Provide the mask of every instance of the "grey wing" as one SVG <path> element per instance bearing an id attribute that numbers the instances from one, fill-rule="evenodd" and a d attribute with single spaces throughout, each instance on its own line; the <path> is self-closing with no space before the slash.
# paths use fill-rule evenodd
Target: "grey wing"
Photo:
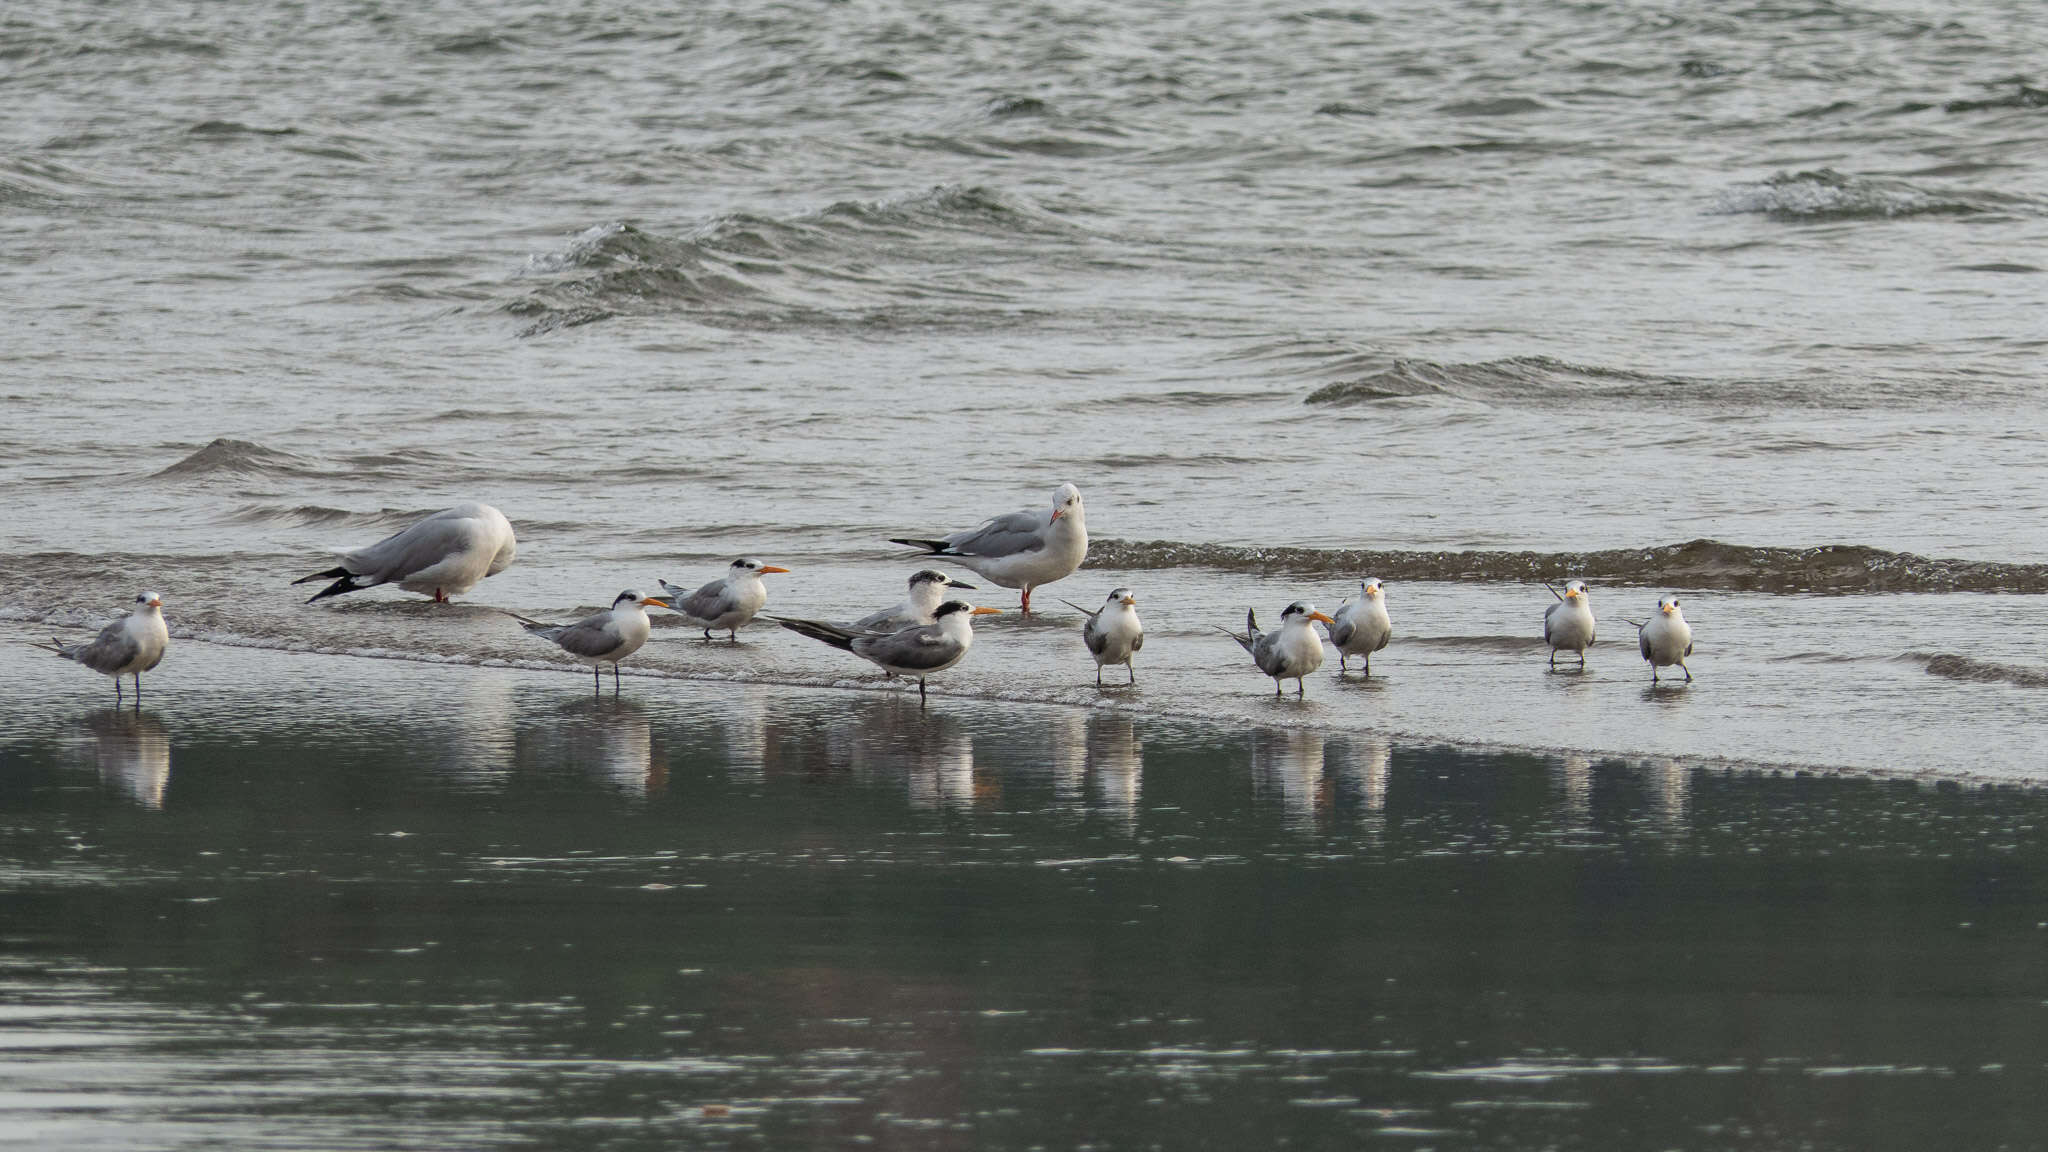
<path id="1" fill-rule="evenodd" d="M 93 670 L 108 674 L 123 667 L 136 658 L 141 649 L 120 620 L 105 627 L 91 642 L 63 649 L 63 655 Z"/>
<path id="2" fill-rule="evenodd" d="M 1099 626 L 1099 617 L 1091 615 L 1083 629 L 1084 642 L 1091 653 L 1100 656 L 1107 647 L 1108 638 L 1105 630 Z"/>
<path id="3" fill-rule="evenodd" d="M 1639 628 L 1639 649 L 1642 656 L 1645 660 L 1652 660 L 1652 644 L 1647 634 L 1647 630 Z"/>
<path id="4" fill-rule="evenodd" d="M 906 609 L 908 605 L 900 605 L 893 608 L 875 612 L 856 621 L 847 626 L 848 630 L 854 632 L 892 632 L 904 627 L 912 626 L 918 622 L 910 619 Z"/>
<path id="5" fill-rule="evenodd" d="M 676 604 L 676 608 L 685 615 L 695 619 L 709 621 L 717 618 L 732 610 L 734 604 L 725 581 L 717 580 L 704 585 Z"/>
<path id="6" fill-rule="evenodd" d="M 1144 636 L 1142 632 L 1134 638 L 1132 645 L 1132 651 L 1135 652 L 1141 650 L 1144 644 Z"/>
<path id="7" fill-rule="evenodd" d="M 588 659 L 600 658 L 618 648 L 621 638 L 614 628 L 614 617 L 610 611 L 601 611 L 573 624 L 554 629 L 551 638 L 567 652 Z"/>
<path id="8" fill-rule="evenodd" d="M 879 664 L 913 673 L 940 669 L 949 665 L 960 655 L 958 646 L 946 638 L 936 624 L 905 630 L 886 636 L 856 638 L 854 648 L 857 653 Z"/>
<path id="9" fill-rule="evenodd" d="M 1684 652 L 1684 656 L 1688 658 L 1693 654 L 1694 647 L 1693 642 L 1689 639 Z"/>
<path id="10" fill-rule="evenodd" d="M 998 558 L 1040 550 L 1045 546 L 1045 526 L 1037 514 L 1025 510 L 991 519 L 976 529 L 954 534 L 946 538 L 949 550 L 956 553 L 988 558 Z"/>
<path id="11" fill-rule="evenodd" d="M 1356 629 L 1355 619 L 1340 613 L 1335 622 L 1327 626 L 1331 642 L 1341 647 L 1349 641 Z"/>
<path id="12" fill-rule="evenodd" d="M 1547 607 L 1544 617 L 1543 636 L 1546 643 L 1551 640 L 1554 617 L 1562 610 L 1562 602 Z"/>
<path id="13" fill-rule="evenodd" d="M 483 528 L 472 518 L 436 513 L 372 545 L 343 555 L 343 564 L 352 573 L 385 582 L 394 582 L 433 566 L 453 554 L 471 546 Z"/>

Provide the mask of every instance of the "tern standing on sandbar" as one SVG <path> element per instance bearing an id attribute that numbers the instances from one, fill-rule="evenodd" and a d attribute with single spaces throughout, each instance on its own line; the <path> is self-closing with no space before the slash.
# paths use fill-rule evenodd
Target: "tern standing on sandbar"
<path id="1" fill-rule="evenodd" d="M 1330 617 L 1315 610 L 1314 605 L 1304 602 L 1294 602 L 1283 611 L 1281 629 L 1276 633 L 1262 633 L 1258 627 L 1253 609 L 1247 609 L 1246 633 L 1240 634 L 1218 629 L 1233 638 L 1252 656 L 1257 667 L 1276 681 L 1276 697 L 1282 695 L 1281 682 L 1287 678 L 1297 679 L 1297 696 L 1305 696 L 1305 677 L 1319 668 L 1324 659 L 1321 637 L 1314 632 L 1311 621 L 1332 622 Z"/>
<path id="2" fill-rule="evenodd" d="M 309 599 L 308 603 L 389 583 L 441 602 L 469 590 L 482 580 L 508 568 L 514 559 L 516 540 L 510 521 L 495 507 L 478 503 L 464 503 L 432 514 L 370 546 L 342 554 L 340 566 L 295 580 L 295 585 L 328 578 L 335 582 Z"/>
<path id="3" fill-rule="evenodd" d="M 1363 655 L 1365 676 L 1370 679 L 1370 655 L 1387 646 L 1391 635 L 1391 623 L 1384 597 L 1384 586 L 1377 577 L 1362 581 L 1360 597 L 1356 600 L 1348 600 L 1338 609 L 1329 628 L 1331 642 L 1340 652 L 1340 678 L 1346 669 L 1346 662 L 1351 654 Z"/>
<path id="4" fill-rule="evenodd" d="M 140 674 L 155 668 L 161 661 L 168 645 L 168 630 L 161 612 L 161 595 L 146 590 L 135 597 L 135 607 L 130 614 L 105 626 L 91 642 L 69 645 L 55 640 L 52 645 L 33 645 L 114 678 L 118 706 L 122 699 L 121 676 L 131 674 L 135 677 L 136 709 L 141 705 Z"/>
<path id="5" fill-rule="evenodd" d="M 1097 664 L 1097 684 L 1102 687 L 1102 669 L 1105 665 L 1121 663 L 1127 668 L 1130 685 L 1136 683 L 1132 656 L 1143 647 L 1144 640 L 1141 622 L 1135 608 L 1135 594 L 1128 587 L 1119 587 L 1110 593 L 1104 606 L 1091 612 L 1069 601 L 1061 602 L 1088 615 L 1082 630 L 1083 641 Z"/>
<path id="6" fill-rule="evenodd" d="M 1544 640 L 1550 647 L 1550 666 L 1554 669 L 1557 652 L 1562 649 L 1574 650 L 1578 656 L 1580 669 L 1584 668 L 1585 650 L 1595 642 L 1596 619 L 1590 605 L 1590 597 L 1583 580 L 1567 581 L 1562 595 L 1552 590 L 1558 601 L 1547 609 L 1544 618 Z"/>
<path id="7" fill-rule="evenodd" d="M 761 578 L 764 574 L 787 573 L 789 569 L 746 558 L 733 560 L 725 577 L 704 584 L 692 593 L 662 580 L 658 582 L 678 613 L 692 625 L 702 628 L 705 641 L 713 639 L 711 632 L 717 629 L 727 629 L 729 641 L 737 642 L 736 629 L 750 623 L 766 602 L 768 592 Z"/>
<path id="8" fill-rule="evenodd" d="M 604 610 L 567 625 L 550 625 L 510 613 L 531 633 L 556 644 L 570 655 L 592 666 L 595 690 L 601 692 L 601 663 L 613 663 L 615 696 L 619 691 L 619 662 L 641 648 L 650 636 L 651 626 L 645 606 L 671 607 L 668 601 L 659 597 L 643 597 L 638 591 L 629 589 L 619 593 L 610 609 Z"/>
<path id="9" fill-rule="evenodd" d="M 782 626 L 867 660 L 890 674 L 917 677 L 921 702 L 926 697 L 926 678 L 953 667 L 963 659 L 973 643 L 972 616 L 999 614 L 1001 610 L 953 600 L 938 606 L 933 624 L 913 626 L 890 633 L 863 632 L 813 621 L 777 619 Z"/>
<path id="10" fill-rule="evenodd" d="M 998 585 L 1022 590 L 1021 612 L 1029 615 L 1032 590 L 1070 575 L 1086 558 L 1088 543 L 1083 502 L 1077 487 L 1069 483 L 1057 488 L 1049 511 L 1025 510 L 989 519 L 977 528 L 956 532 L 942 538 L 891 538 L 891 542 L 926 549 L 932 557 L 954 561 Z"/>

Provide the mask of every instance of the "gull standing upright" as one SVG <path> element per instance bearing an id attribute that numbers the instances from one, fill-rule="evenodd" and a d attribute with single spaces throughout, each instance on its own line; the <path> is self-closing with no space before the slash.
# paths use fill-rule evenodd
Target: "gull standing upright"
<path id="1" fill-rule="evenodd" d="M 1289 677 L 1297 680 L 1298 696 L 1305 696 L 1305 677 L 1320 667 L 1324 659 L 1321 639 L 1311 627 L 1311 620 L 1331 624 L 1331 618 L 1315 610 L 1312 604 L 1296 601 L 1283 610 L 1281 630 L 1274 633 L 1264 633 L 1258 628 L 1253 610 L 1247 609 L 1247 630 L 1243 635 L 1218 628 L 1234 639 L 1252 656 L 1257 667 L 1276 681 L 1276 696 L 1281 695 L 1281 681 Z"/>
<path id="2" fill-rule="evenodd" d="M 999 614 L 1001 609 L 974 606 L 954 599 L 938 606 L 933 624 L 911 626 L 891 633 L 862 632 L 812 621 L 777 620 L 784 627 L 859 656 L 889 673 L 918 678 L 921 703 L 926 697 L 926 678 L 953 667 L 965 657 L 973 641 L 972 616 Z"/>
<path id="3" fill-rule="evenodd" d="M 1349 655 L 1360 654 L 1365 657 L 1365 676 L 1370 679 L 1370 654 L 1385 648 L 1391 636 L 1391 624 L 1384 598 L 1384 585 L 1378 578 L 1368 578 L 1361 583 L 1361 596 L 1356 600 L 1347 600 L 1337 611 L 1329 628 L 1330 638 L 1340 654 L 1340 678 L 1346 669 L 1345 665 Z"/>
<path id="4" fill-rule="evenodd" d="M 335 582 L 309 599 L 307 603 L 392 582 L 441 603 L 507 568 L 515 557 L 516 539 L 510 522 L 494 507 L 478 503 L 464 503 L 437 512 L 374 544 L 342 554 L 340 566 L 294 580 L 295 585 L 328 578 Z"/>
<path id="5" fill-rule="evenodd" d="M 600 664 L 607 662 L 613 663 L 615 695 L 619 692 L 619 662 L 642 647 L 650 635 L 651 625 L 644 608 L 649 605 L 672 607 L 666 599 L 659 597 L 643 597 L 637 590 L 619 592 L 611 607 L 568 625 L 549 625 L 510 613 L 531 633 L 556 644 L 572 656 L 593 666 L 594 689 L 601 692 Z"/>
<path id="6" fill-rule="evenodd" d="M 730 640 L 736 643 L 737 628 L 748 624 L 765 604 L 768 592 L 761 578 L 764 574 L 790 572 L 787 568 L 764 564 L 757 560 L 742 558 L 733 561 L 724 577 L 707 583 L 691 593 L 662 579 L 658 582 L 666 595 L 673 601 L 673 608 L 691 624 L 702 628 L 705 641 L 711 640 L 714 628 L 728 630 Z"/>
<path id="7" fill-rule="evenodd" d="M 1544 618 L 1544 640 L 1551 647 L 1550 666 L 1554 668 L 1557 650 L 1574 649 L 1579 657 L 1579 668 L 1584 669 L 1584 651 L 1594 643 L 1596 622 L 1584 581 L 1575 579 L 1567 582 L 1563 594 L 1553 593 L 1559 601 L 1547 609 Z"/>
<path id="8" fill-rule="evenodd" d="M 1075 572 L 1087 555 L 1088 545 L 1083 502 L 1077 487 L 1067 482 L 1056 490 L 1049 511 L 1025 510 L 989 519 L 976 528 L 956 532 L 941 538 L 891 538 L 891 542 L 926 549 L 932 557 L 955 561 L 998 585 L 1022 590 L 1021 612 L 1029 615 L 1031 591 Z"/>
<path id="9" fill-rule="evenodd" d="M 1690 682 L 1693 678 L 1685 662 L 1693 651 L 1692 632 L 1682 613 L 1678 596 L 1669 594 L 1658 601 L 1658 614 L 1639 626 L 1639 648 L 1643 657 L 1652 667 L 1653 683 L 1658 681 L 1657 668 L 1676 664 L 1684 673 L 1686 682 Z"/>
<path id="10" fill-rule="evenodd" d="M 1135 594 L 1128 587 L 1118 587 L 1110 593 L 1104 606 L 1091 612 L 1066 600 L 1068 606 L 1088 614 L 1082 632 L 1084 642 L 1097 664 L 1097 684 L 1101 687 L 1103 665 L 1124 663 L 1130 676 L 1129 683 L 1135 685 L 1135 675 L 1131 657 L 1142 648 L 1144 641 L 1142 625 L 1135 608 Z"/>
<path id="11" fill-rule="evenodd" d="M 135 608 L 127 615 L 105 626 L 91 642 L 69 645 L 54 640 L 52 645 L 33 645 L 114 678 L 117 694 L 117 707 L 122 700 L 121 677 L 130 673 L 135 677 L 136 708 L 139 712 L 141 701 L 140 674 L 156 668 L 166 652 L 169 636 L 161 610 L 161 595 L 146 590 L 135 597 Z"/>

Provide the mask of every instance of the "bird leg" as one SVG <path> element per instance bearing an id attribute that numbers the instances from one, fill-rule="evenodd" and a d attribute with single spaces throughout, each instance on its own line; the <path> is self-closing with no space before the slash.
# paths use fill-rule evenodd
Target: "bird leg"
<path id="1" fill-rule="evenodd" d="M 614 665 L 614 689 L 615 699 L 619 694 L 619 665 L 615 660 Z"/>
<path id="2" fill-rule="evenodd" d="M 708 627 L 703 630 L 703 640 L 708 643 L 714 639 L 711 634 L 711 631 Z"/>
<path id="3" fill-rule="evenodd" d="M 1689 669 L 1681 662 L 1679 666 L 1684 673 L 1686 682 L 1690 683 L 1693 679 Z"/>
<path id="4" fill-rule="evenodd" d="M 1100 665 L 1098 663 L 1098 672 L 1097 681 L 1098 687 L 1102 687 L 1102 670 Z"/>
<path id="5" fill-rule="evenodd" d="M 593 672 L 594 694 L 601 695 L 601 664 L 593 663 Z"/>
<path id="6" fill-rule="evenodd" d="M 114 678 L 117 694 L 117 709 L 124 698 L 120 675 L 116 675 Z"/>
<path id="7" fill-rule="evenodd" d="M 1297 694 L 1299 698 L 1305 698 L 1305 679 L 1297 676 Z"/>
<path id="8" fill-rule="evenodd" d="M 1135 675 L 1134 666 L 1131 661 L 1127 660 L 1126 662 L 1127 671 L 1130 677 L 1128 682 L 1131 686 L 1135 684 Z"/>
<path id="9" fill-rule="evenodd" d="M 1367 653 L 1364 658 L 1364 674 L 1366 679 L 1370 679 L 1370 653 Z"/>
<path id="10" fill-rule="evenodd" d="M 135 707 L 138 712 L 142 701 L 142 694 L 140 684 L 140 672 L 134 674 L 135 680 L 136 698 Z"/>
<path id="11" fill-rule="evenodd" d="M 442 589 L 437 587 L 434 593 L 433 602 L 438 603 L 447 603 L 448 599 Z"/>
<path id="12" fill-rule="evenodd" d="M 1553 670 L 1555 666 L 1555 657 L 1556 649 L 1552 648 L 1550 655 L 1549 665 Z"/>
<path id="13" fill-rule="evenodd" d="M 920 700 L 921 709 L 924 705 L 926 700 L 926 682 L 924 678 L 920 676 L 919 680 Z"/>

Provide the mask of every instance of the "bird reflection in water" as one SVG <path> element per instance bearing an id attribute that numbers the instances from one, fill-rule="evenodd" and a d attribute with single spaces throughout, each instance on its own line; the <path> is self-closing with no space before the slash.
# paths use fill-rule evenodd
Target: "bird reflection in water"
<path id="1" fill-rule="evenodd" d="M 993 804 L 1000 800 L 1000 781 L 978 776 L 972 740 L 962 721 L 943 712 L 923 710 L 918 702 L 894 693 L 880 693 L 856 707 L 850 721 L 834 724 L 830 737 L 832 762 L 846 766 L 859 779 L 874 781 L 903 777 L 910 805 L 916 809 L 964 811 Z"/>
<path id="2" fill-rule="evenodd" d="M 1315 729 L 1259 729 L 1253 733 L 1252 760 L 1255 797 L 1262 803 L 1279 803 L 1286 826 L 1297 830 L 1314 829 L 1320 810 L 1326 809 L 1331 799 L 1325 782 L 1326 734 Z"/>
<path id="3" fill-rule="evenodd" d="M 92 713 L 84 722 L 88 746 L 102 784 L 123 793 L 146 809 L 161 810 L 171 771 L 171 748 L 167 731 L 157 716 L 115 708 Z"/>
<path id="4" fill-rule="evenodd" d="M 643 706 L 629 698 L 596 696 L 563 703 L 554 713 L 551 723 L 523 726 L 518 739 L 518 758 L 527 765 L 544 764 L 574 772 L 627 796 L 644 799 L 661 795 L 667 785 L 667 760 L 654 736 L 650 719 Z"/>

